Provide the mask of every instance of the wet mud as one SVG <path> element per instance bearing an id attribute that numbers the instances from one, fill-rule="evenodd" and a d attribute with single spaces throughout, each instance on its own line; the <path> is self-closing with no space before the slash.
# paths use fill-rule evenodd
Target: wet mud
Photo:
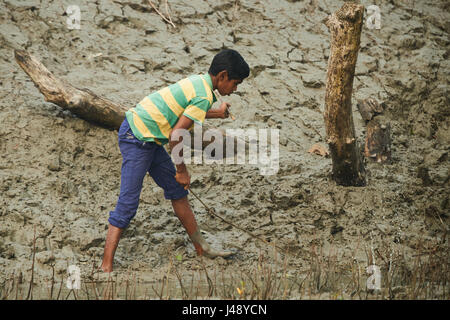
<path id="1" fill-rule="evenodd" d="M 237 49 L 251 66 L 251 76 L 239 86 L 237 93 L 223 99 L 231 103 L 236 120 L 206 120 L 213 126 L 224 128 L 272 128 L 280 131 L 279 171 L 276 175 L 262 176 L 255 165 L 189 164 L 193 189 L 215 212 L 289 252 L 288 273 L 297 274 L 311 270 L 311 248 L 321 248 L 324 254 L 338 253 L 340 263 L 357 260 L 363 266 L 370 265 L 365 249 L 403 253 L 410 268 L 419 249 L 426 253 L 438 246 L 448 246 L 449 214 L 449 147 L 450 143 L 449 100 L 449 6 L 447 1 L 361 1 L 366 6 L 376 3 L 381 9 L 381 30 L 363 28 L 353 88 L 353 114 L 358 142 L 364 144 L 366 125 L 357 108 L 357 101 L 372 98 L 383 107 L 383 113 L 374 117 L 391 124 L 392 164 L 380 164 L 366 158 L 367 187 L 338 187 L 331 179 L 331 158 L 307 151 L 316 143 L 326 147 L 323 113 L 330 34 L 322 20 L 342 6 L 343 1 L 181 1 L 169 0 L 170 12 L 175 28 L 164 22 L 145 1 L 93 1 L 5 0 L 0 3 L 0 280 L 4 281 L 13 274 L 29 280 L 35 243 L 35 278 L 49 279 L 53 269 L 58 279 L 66 274 L 68 265 L 77 264 L 84 275 L 101 262 L 109 212 L 113 210 L 119 193 L 121 158 L 115 132 L 91 124 L 44 100 L 29 78 L 14 61 L 13 49 L 25 49 L 37 57 L 50 71 L 79 88 L 87 88 L 102 96 L 131 107 L 151 92 L 191 74 L 206 72 L 213 56 L 223 48 Z M 174 261 L 188 274 L 200 266 L 193 247 L 163 193 L 150 177 L 145 177 L 138 214 L 125 232 L 117 250 L 115 268 L 117 272 L 135 271 L 148 281 L 160 280 Z M 207 240 L 217 247 L 237 251 L 234 258 L 203 261 L 210 270 L 252 270 L 262 256 L 273 258 L 273 248 L 209 215 L 203 206 L 191 196 L 191 204 Z M 81 29 L 68 30 L 66 7 L 77 4 L 81 11 Z"/>

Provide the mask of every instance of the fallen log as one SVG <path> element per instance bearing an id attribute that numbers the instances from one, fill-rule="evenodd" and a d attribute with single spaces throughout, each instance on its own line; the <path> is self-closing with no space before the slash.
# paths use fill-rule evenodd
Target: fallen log
<path id="1" fill-rule="evenodd" d="M 127 108 L 110 100 L 98 96 L 88 89 L 78 89 L 67 82 L 61 79 L 56 78 L 44 65 L 33 56 L 26 51 L 22 50 L 15 50 L 15 58 L 20 67 L 26 72 L 40 92 L 44 95 L 45 101 L 53 103 L 64 109 L 71 111 L 74 114 L 87 121 L 109 129 L 114 129 L 118 130 L 124 119 Z"/>
<path id="2" fill-rule="evenodd" d="M 122 105 L 97 95 L 90 90 L 85 88 L 81 89 L 74 87 L 66 81 L 58 78 L 51 73 L 39 60 L 24 50 L 14 50 L 15 58 L 20 67 L 26 72 L 40 92 L 44 95 L 45 101 L 53 103 L 64 109 L 68 110 L 82 119 L 105 128 L 110 129 L 118 130 L 125 117 L 125 112 L 129 109 Z M 204 135 L 207 131 L 215 128 L 204 126 L 201 146 L 203 150 L 213 141 L 204 138 Z M 221 130 L 217 129 L 222 133 L 223 137 L 224 148 L 228 140 L 233 140 L 233 146 L 237 145 L 237 137 L 227 135 Z M 193 129 L 191 132 L 191 148 L 195 150 L 198 145 L 194 144 Z M 248 143 L 244 142 L 246 149 L 248 151 Z M 237 154 L 237 148 L 234 148 L 234 154 Z M 224 149 L 223 156 L 227 155 Z"/>
<path id="3" fill-rule="evenodd" d="M 332 160 L 332 176 L 337 184 L 347 186 L 362 186 L 366 184 L 363 158 L 355 134 L 351 104 L 352 90 L 356 64 L 360 43 L 360 39 L 364 9 L 362 5 L 347 2 L 336 12 L 328 17 L 325 23 L 331 34 L 331 51 L 328 62 L 324 117 L 326 129 L 327 140 Z"/>

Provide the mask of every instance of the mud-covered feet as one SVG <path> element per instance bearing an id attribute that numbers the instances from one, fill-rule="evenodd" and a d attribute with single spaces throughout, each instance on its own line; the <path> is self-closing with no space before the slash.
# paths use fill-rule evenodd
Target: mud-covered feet
<path id="1" fill-rule="evenodd" d="M 233 252 L 227 251 L 219 251 L 209 248 L 205 249 L 203 249 L 201 255 L 211 259 L 218 257 L 222 257 L 224 258 L 229 257 L 233 255 Z"/>
<path id="2" fill-rule="evenodd" d="M 205 240 L 201 234 L 200 230 L 197 229 L 197 231 L 193 233 L 190 237 L 199 256 L 204 256 L 212 259 L 218 257 L 222 257 L 224 258 L 229 257 L 235 253 L 228 251 L 226 251 L 216 250 L 212 248 L 211 247 Z"/>
<path id="3" fill-rule="evenodd" d="M 108 269 L 103 267 L 104 266 L 99 266 L 88 275 L 88 279 L 91 281 L 100 282 L 108 282 L 113 281 L 113 277 L 117 276 L 116 275 L 112 268 Z M 109 271 L 104 271 L 106 270 L 111 270 Z"/>
<path id="4" fill-rule="evenodd" d="M 109 273 L 113 272 L 113 266 L 111 265 L 104 265 L 102 264 L 98 269 L 99 272 L 102 271 L 105 273 Z"/>

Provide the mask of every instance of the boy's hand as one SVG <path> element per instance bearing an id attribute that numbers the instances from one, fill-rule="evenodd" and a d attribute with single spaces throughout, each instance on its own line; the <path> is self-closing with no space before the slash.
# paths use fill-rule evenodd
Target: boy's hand
<path id="1" fill-rule="evenodd" d="M 224 119 L 229 117 L 230 115 L 230 113 L 228 109 L 232 105 L 228 104 L 230 103 L 222 102 L 219 108 L 211 109 L 206 113 L 206 118 L 219 118 Z"/>
<path id="2" fill-rule="evenodd" d="M 179 171 L 177 170 L 175 177 L 176 181 L 183 186 L 186 191 L 189 188 L 190 184 L 190 176 L 186 168 L 185 170 Z"/>
<path id="3" fill-rule="evenodd" d="M 218 110 L 220 117 L 220 118 L 224 119 L 229 117 L 229 113 L 228 108 L 232 107 L 231 106 L 230 104 L 226 102 L 222 102 Z"/>

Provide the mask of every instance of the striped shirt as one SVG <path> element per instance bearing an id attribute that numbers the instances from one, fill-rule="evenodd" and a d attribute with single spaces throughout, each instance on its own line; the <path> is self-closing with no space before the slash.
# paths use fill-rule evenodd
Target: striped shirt
<path id="1" fill-rule="evenodd" d="M 133 133 L 138 140 L 155 142 L 161 145 L 168 143 L 170 134 L 173 128 L 181 116 L 184 115 L 194 121 L 194 123 L 202 124 L 206 116 L 206 112 L 210 109 L 213 103 L 217 101 L 212 89 L 212 79 L 208 73 L 203 75 L 194 75 L 179 81 L 178 82 L 153 93 L 147 96 L 134 107 L 126 112 L 126 117 Z"/>

